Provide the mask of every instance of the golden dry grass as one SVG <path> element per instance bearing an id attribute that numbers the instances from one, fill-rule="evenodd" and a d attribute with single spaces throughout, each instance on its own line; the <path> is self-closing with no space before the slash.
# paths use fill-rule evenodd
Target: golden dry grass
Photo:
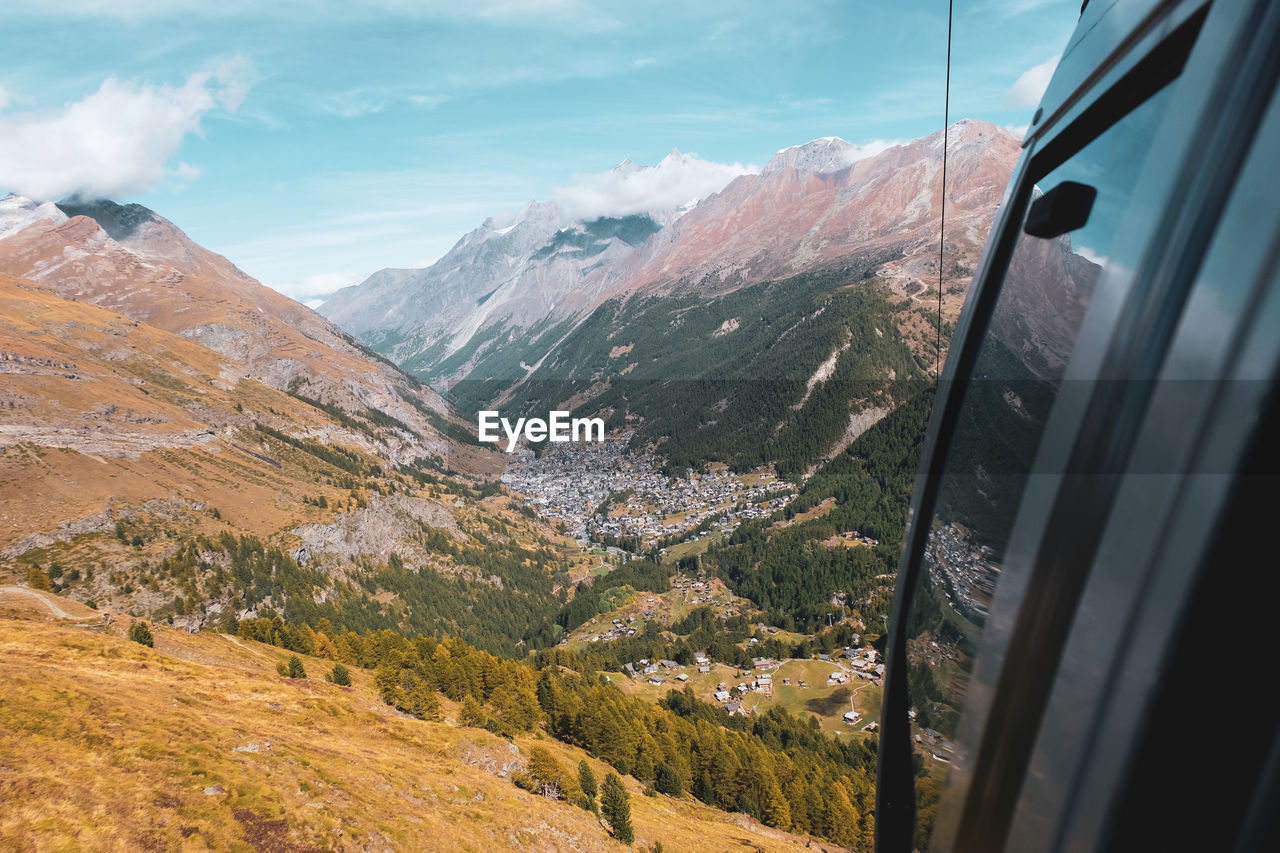
<path id="1" fill-rule="evenodd" d="M 0 849 L 7 850 L 573 850 L 623 850 L 589 812 L 527 794 L 501 776 L 521 763 L 535 741 L 545 744 L 568 766 L 585 755 L 549 739 L 521 738 L 515 747 L 486 732 L 408 718 L 379 702 L 367 672 L 353 671 L 354 687 L 340 688 L 320 680 L 329 663 L 304 657 L 309 679 L 295 682 L 275 675 L 275 665 L 287 656 L 280 649 L 209 633 L 190 635 L 157 626 L 153 650 L 123 639 L 124 624 L 101 632 L 48 618 L 29 603 L 9 596 L 0 606 L 0 796 Z M 638 850 L 660 840 L 667 850 L 801 850 L 807 841 L 686 800 L 644 796 L 629 778 Z M 608 768 L 593 761 L 600 778 Z"/>

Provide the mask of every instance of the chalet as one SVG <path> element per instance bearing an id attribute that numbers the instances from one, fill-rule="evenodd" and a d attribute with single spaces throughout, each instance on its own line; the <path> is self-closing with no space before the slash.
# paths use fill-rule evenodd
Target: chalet
<path id="1" fill-rule="evenodd" d="M 861 720 L 862 716 L 860 713 L 855 710 L 851 710 L 844 713 L 843 717 L 844 723 L 851 725 L 855 724 Z"/>
<path id="2" fill-rule="evenodd" d="M 764 673 L 757 676 L 757 686 L 762 687 L 767 687 L 772 686 L 772 675 L 768 673 Z"/>
<path id="3" fill-rule="evenodd" d="M 727 702 L 730 698 L 730 693 L 726 690 L 721 690 L 716 692 L 714 698 L 719 702 Z"/>
<path id="4" fill-rule="evenodd" d="M 695 663 L 700 666 L 705 665 L 709 663 L 709 657 L 704 653 L 700 652 L 695 654 Z"/>
<path id="5" fill-rule="evenodd" d="M 676 675 L 677 680 L 684 682 L 688 681 L 689 677 L 687 673 L 680 673 L 677 677 Z"/>
<path id="6" fill-rule="evenodd" d="M 649 675 L 657 672 L 660 667 L 656 664 L 650 664 L 645 666 L 643 671 L 645 675 Z"/>
<path id="7" fill-rule="evenodd" d="M 698 672 L 704 674 L 709 673 L 711 668 L 708 664 L 703 664 L 698 667 Z"/>
<path id="8" fill-rule="evenodd" d="M 654 675 L 647 679 L 647 683 L 654 685 L 661 685 L 665 683 L 664 679 L 660 676 Z"/>
<path id="9" fill-rule="evenodd" d="M 739 715 L 744 716 L 748 713 L 744 708 L 741 702 L 732 702 L 725 706 L 730 715 L 738 716 Z"/>

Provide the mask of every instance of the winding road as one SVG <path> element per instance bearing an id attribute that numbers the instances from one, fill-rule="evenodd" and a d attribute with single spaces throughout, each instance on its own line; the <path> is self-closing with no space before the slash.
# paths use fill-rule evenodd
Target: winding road
<path id="1" fill-rule="evenodd" d="M 60 618 L 75 621 L 99 621 L 104 618 L 104 614 L 98 614 L 82 616 L 75 616 L 66 612 L 59 605 L 39 591 L 17 586 L 8 585 L 0 587 L 0 602 L 4 601 L 9 595 L 16 595 L 35 599 L 45 605 L 52 614 Z"/>

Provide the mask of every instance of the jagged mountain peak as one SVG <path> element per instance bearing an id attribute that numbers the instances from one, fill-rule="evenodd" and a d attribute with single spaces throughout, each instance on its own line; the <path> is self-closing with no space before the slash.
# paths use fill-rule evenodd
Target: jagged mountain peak
<path id="1" fill-rule="evenodd" d="M 553 202 L 540 202 L 532 198 L 523 208 L 517 221 L 540 221 L 560 218 L 562 214 L 558 206 Z"/>
<path id="2" fill-rule="evenodd" d="M 432 267 L 413 273 L 377 274 L 363 285 L 339 293 L 320 308 L 323 314 L 421 377 L 443 382 L 467 376 L 493 352 L 530 341 L 550 323 L 576 323 L 605 301 L 631 294 L 720 294 L 764 279 L 837 266 L 852 257 L 903 256 L 884 267 L 881 278 L 907 295 L 931 262 L 936 262 L 942 132 L 900 145 L 855 145 L 833 135 L 781 150 L 761 174 L 742 173 L 699 201 L 641 214 L 613 214 L 570 221 L 555 204 L 528 204 L 519 218 L 487 222 Z M 948 244 L 963 258 L 975 255 L 980 235 L 1017 155 L 1017 140 L 986 122 L 964 121 L 952 126 L 948 150 L 962 168 L 949 178 Z M 694 158 L 675 149 L 654 167 L 622 160 L 609 175 L 612 189 L 653 177 L 661 169 L 677 173 Z M 534 364 L 540 343 L 510 363 Z"/>
<path id="3" fill-rule="evenodd" d="M 768 174 L 787 168 L 819 173 L 838 171 L 851 165 L 857 158 L 860 148 L 838 137 L 828 136 L 804 144 L 781 149 L 765 165 L 763 173 Z"/>
<path id="4" fill-rule="evenodd" d="M 79 199 L 65 199 L 56 205 L 69 219 L 81 215 L 94 219 L 106 233 L 118 242 L 124 242 L 149 223 L 163 224 L 174 227 L 147 207 L 136 203 L 122 204 L 106 199 L 83 200 Z"/>

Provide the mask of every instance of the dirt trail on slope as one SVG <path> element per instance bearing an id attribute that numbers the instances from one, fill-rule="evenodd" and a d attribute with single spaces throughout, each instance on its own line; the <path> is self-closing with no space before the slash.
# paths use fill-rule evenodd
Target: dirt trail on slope
<path id="1" fill-rule="evenodd" d="M 54 615 L 60 618 L 75 621 L 99 621 L 104 618 L 104 614 L 99 613 L 77 616 L 67 612 L 48 597 L 38 591 L 22 587 L 8 585 L 0 587 L 0 603 L 11 595 L 23 596 L 41 602 Z"/>

